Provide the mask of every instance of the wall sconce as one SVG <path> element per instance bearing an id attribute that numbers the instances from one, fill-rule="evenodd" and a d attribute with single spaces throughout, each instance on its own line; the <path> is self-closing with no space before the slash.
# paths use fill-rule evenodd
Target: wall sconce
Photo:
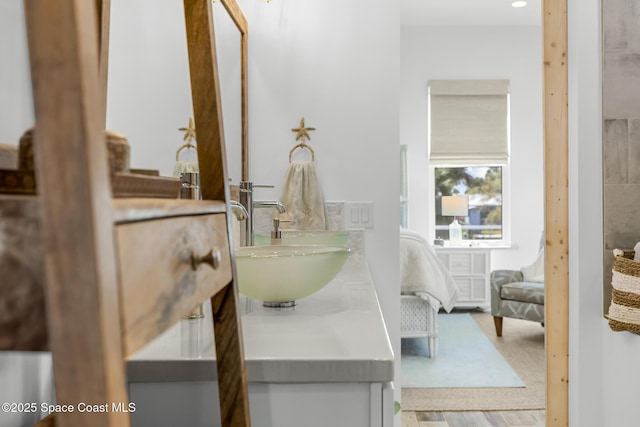
<path id="1" fill-rule="evenodd" d="M 442 216 L 454 216 L 452 223 L 449 226 L 449 240 L 452 245 L 460 244 L 462 241 L 462 229 L 457 219 L 460 216 L 464 217 L 468 216 L 468 196 L 442 196 L 442 205 L 441 212 Z"/>

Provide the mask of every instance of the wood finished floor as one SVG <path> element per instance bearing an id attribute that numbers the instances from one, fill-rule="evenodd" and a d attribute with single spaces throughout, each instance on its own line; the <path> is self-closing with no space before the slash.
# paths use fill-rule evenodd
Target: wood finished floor
<path id="1" fill-rule="evenodd" d="M 531 410 L 529 411 L 500 411 L 478 412 L 422 412 L 402 411 L 402 427 L 514 427 L 545 426 L 545 410 Z"/>
<path id="2" fill-rule="evenodd" d="M 401 426 L 404 427 L 526 427 L 536 426 L 545 427 L 545 410 L 512 410 L 510 411 L 440 411 L 436 412 L 422 411 L 402 411 L 401 416 L 402 421 Z"/>

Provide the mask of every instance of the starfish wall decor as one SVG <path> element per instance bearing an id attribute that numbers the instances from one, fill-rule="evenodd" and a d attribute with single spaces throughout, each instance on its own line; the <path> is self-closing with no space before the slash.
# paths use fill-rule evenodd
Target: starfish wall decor
<path id="1" fill-rule="evenodd" d="M 316 129 L 312 127 L 305 127 L 305 122 L 303 117 L 300 122 L 299 128 L 293 128 L 292 130 L 293 132 L 297 132 L 296 135 L 296 141 L 298 140 L 302 140 L 303 145 L 305 141 L 305 139 L 309 140 L 311 139 L 309 134 L 308 131 L 315 131 Z"/>
<path id="2" fill-rule="evenodd" d="M 190 117 L 188 127 L 182 127 L 177 130 L 185 132 L 183 139 L 185 141 L 189 144 L 190 144 L 193 139 L 196 139 L 196 132 L 195 125 L 193 120 L 194 119 Z"/>
<path id="3" fill-rule="evenodd" d="M 183 140 L 186 141 L 182 146 L 180 146 L 176 152 L 176 161 L 180 160 L 179 159 L 180 152 L 185 149 L 191 149 L 196 150 L 197 148 L 193 142 L 196 138 L 196 131 L 194 122 L 193 118 L 189 118 L 189 123 L 187 127 L 181 127 L 177 130 L 184 132 Z"/>
<path id="4" fill-rule="evenodd" d="M 293 128 L 292 131 L 296 133 L 296 141 L 302 140 L 290 150 L 289 155 L 289 161 L 292 162 L 292 156 L 293 152 L 299 148 L 306 148 L 310 152 L 312 157 L 312 161 L 315 160 L 315 155 L 314 151 L 310 145 L 306 144 L 305 140 L 310 140 L 309 131 L 315 131 L 317 128 L 309 127 L 305 127 L 304 117 L 300 120 L 300 124 L 298 128 Z"/>

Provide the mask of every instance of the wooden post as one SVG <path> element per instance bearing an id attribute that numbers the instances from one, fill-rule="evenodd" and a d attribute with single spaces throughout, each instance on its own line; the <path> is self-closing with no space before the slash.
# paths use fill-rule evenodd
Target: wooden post
<path id="1" fill-rule="evenodd" d="M 545 213 L 545 284 L 546 352 L 547 375 L 546 426 L 568 426 L 568 351 L 569 313 L 568 180 L 568 65 L 567 0 L 543 0 L 544 76 Z"/>
<path id="2" fill-rule="evenodd" d="M 221 200 L 230 201 L 222 120 L 222 106 L 220 94 L 211 4 L 210 0 L 184 0 L 194 117 L 198 136 L 198 158 L 200 166 L 201 186 L 203 199 Z M 248 393 L 241 326 L 237 304 L 238 292 L 233 280 L 225 289 L 218 293 L 211 299 L 213 316 L 221 416 L 223 426 L 250 426 L 250 419 Z M 231 227 L 230 211 L 227 211 L 227 224 L 229 232 Z M 231 256 L 233 275 L 236 278 L 234 256 Z"/>
<path id="3" fill-rule="evenodd" d="M 119 307 L 112 223 L 111 198 L 103 123 L 104 119 L 98 77 L 98 65 L 95 3 L 84 0 L 58 0 L 36 1 L 26 0 L 25 6 L 36 123 L 36 171 L 45 237 L 46 286 L 45 290 L 49 343 L 53 356 L 57 404 L 77 406 L 81 402 L 101 405 L 128 401 L 125 384 L 120 325 L 117 315 Z M 56 417 L 56 426 L 126 427 L 130 425 L 128 414 L 115 412 L 90 413 L 77 411 L 70 413 L 59 412 Z"/>

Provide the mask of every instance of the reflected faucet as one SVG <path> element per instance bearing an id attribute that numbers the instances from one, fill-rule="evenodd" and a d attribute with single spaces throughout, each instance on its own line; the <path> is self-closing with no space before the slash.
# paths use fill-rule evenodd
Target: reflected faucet
<path id="1" fill-rule="evenodd" d="M 280 201 L 276 200 L 272 201 L 255 201 L 253 206 L 255 207 L 253 208 L 267 208 L 272 207 L 278 211 L 281 214 L 286 212 L 286 208 L 285 207 Z"/>
<path id="2" fill-rule="evenodd" d="M 248 236 L 250 235 L 249 215 L 246 208 L 240 203 L 236 201 L 230 201 L 230 207 L 232 212 L 238 221 L 245 221 L 245 227 L 244 246 L 249 246 L 250 244 Z"/>
<path id="3" fill-rule="evenodd" d="M 286 212 L 285 206 L 279 201 L 253 201 L 253 188 L 273 188 L 273 186 L 254 185 L 251 181 L 240 181 L 240 204 L 246 209 L 245 238 L 245 244 L 248 246 L 254 246 L 254 229 L 253 212 L 254 208 L 274 208 L 280 213 Z"/>
<path id="4" fill-rule="evenodd" d="M 230 205 L 232 212 L 235 216 L 238 221 L 242 221 L 247 219 L 248 217 L 248 213 L 245 207 L 240 203 L 236 201 L 232 201 L 231 200 Z"/>

